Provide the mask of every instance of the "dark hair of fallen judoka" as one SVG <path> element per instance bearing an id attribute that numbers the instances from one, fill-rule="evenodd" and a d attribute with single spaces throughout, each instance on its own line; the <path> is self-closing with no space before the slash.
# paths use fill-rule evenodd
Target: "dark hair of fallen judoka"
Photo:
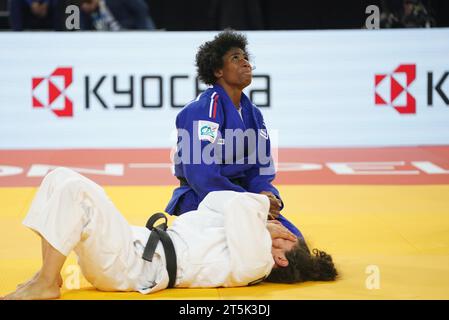
<path id="1" fill-rule="evenodd" d="M 223 67 L 223 57 L 231 48 L 240 48 L 246 53 L 247 40 L 246 36 L 231 29 L 228 29 L 221 32 L 211 41 L 206 42 L 200 46 L 196 56 L 196 63 L 198 78 L 207 85 L 214 85 L 217 80 L 213 72 Z"/>
<path id="2" fill-rule="evenodd" d="M 309 281 L 334 281 L 338 275 L 337 271 L 330 255 L 323 251 L 316 249 L 312 250 L 313 254 L 311 254 L 304 240 L 302 239 L 298 239 L 298 244 L 291 250 L 285 254 L 289 263 L 287 267 L 274 268 L 265 280 L 265 281 L 279 283 L 293 283 Z"/>

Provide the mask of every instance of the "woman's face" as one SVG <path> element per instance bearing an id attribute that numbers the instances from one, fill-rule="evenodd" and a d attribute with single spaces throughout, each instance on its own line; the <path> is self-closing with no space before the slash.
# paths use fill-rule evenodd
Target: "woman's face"
<path id="1" fill-rule="evenodd" d="M 223 68 L 216 71 L 215 76 L 217 77 L 217 81 L 224 81 L 228 85 L 242 90 L 250 84 L 252 80 L 252 67 L 248 61 L 248 55 L 242 49 L 238 48 L 231 48 L 223 57 Z"/>

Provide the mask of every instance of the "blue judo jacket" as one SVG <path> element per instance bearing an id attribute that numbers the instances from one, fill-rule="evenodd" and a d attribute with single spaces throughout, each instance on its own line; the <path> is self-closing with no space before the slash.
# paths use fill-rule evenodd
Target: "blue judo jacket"
<path id="1" fill-rule="evenodd" d="M 165 210 L 168 214 L 179 215 L 192 210 L 196 210 L 199 204 L 209 192 L 221 190 L 232 190 L 238 192 L 246 192 L 259 193 L 263 191 L 270 191 L 280 200 L 279 192 L 272 184 L 275 174 L 274 166 L 271 155 L 270 139 L 260 110 L 242 93 L 240 105 L 241 116 L 223 88 L 216 84 L 204 92 L 194 101 L 185 106 L 178 114 L 176 120 L 176 127 L 178 131 L 178 137 L 177 150 L 174 156 L 175 166 L 175 176 L 181 180 L 181 185 L 174 190 L 172 197 Z M 299 230 L 289 221 L 280 214 L 278 220 L 293 233 L 299 237 L 303 237 Z M 241 139 L 241 133 L 247 133 L 247 138 Z"/>

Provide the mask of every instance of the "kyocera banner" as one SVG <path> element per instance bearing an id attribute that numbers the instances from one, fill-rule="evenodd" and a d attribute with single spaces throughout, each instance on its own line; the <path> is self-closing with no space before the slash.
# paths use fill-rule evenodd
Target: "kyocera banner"
<path id="1" fill-rule="evenodd" d="M 247 32 L 252 62 L 256 68 L 252 85 L 245 91 L 262 110 L 268 128 L 277 130 L 279 145 L 285 147 L 318 146 L 369 146 L 449 144 L 449 65 L 447 57 L 449 50 L 449 29 L 431 29 L 427 30 L 390 30 Z M 181 107 L 202 93 L 206 87 L 197 81 L 193 59 L 200 44 L 213 38 L 213 32 L 74 33 L 0 33 L 0 71 L 0 149 L 41 148 L 97 148 L 168 147 L 173 144 L 175 118 Z"/>

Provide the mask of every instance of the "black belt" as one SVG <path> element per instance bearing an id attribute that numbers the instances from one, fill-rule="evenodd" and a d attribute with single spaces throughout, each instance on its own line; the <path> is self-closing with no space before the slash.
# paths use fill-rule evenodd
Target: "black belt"
<path id="1" fill-rule="evenodd" d="M 242 179 L 240 178 L 232 178 L 234 179 L 229 179 L 231 182 L 232 183 L 239 186 L 242 186 Z M 189 184 L 185 178 L 183 177 L 177 177 L 177 178 L 180 182 L 180 186 L 184 186 L 189 185 Z"/>
<path id="2" fill-rule="evenodd" d="M 162 213 L 156 213 L 149 218 L 146 224 L 146 226 L 151 232 L 150 236 L 145 247 L 144 252 L 142 256 L 143 259 L 151 262 L 157 245 L 161 241 L 163 246 L 166 259 L 166 266 L 169 278 L 169 282 L 168 287 L 170 288 L 174 287 L 176 278 L 177 269 L 177 265 L 176 254 L 173 243 L 170 237 L 166 231 L 167 229 L 167 217 Z M 166 221 L 158 226 L 154 226 L 154 222 L 162 218 Z"/>

